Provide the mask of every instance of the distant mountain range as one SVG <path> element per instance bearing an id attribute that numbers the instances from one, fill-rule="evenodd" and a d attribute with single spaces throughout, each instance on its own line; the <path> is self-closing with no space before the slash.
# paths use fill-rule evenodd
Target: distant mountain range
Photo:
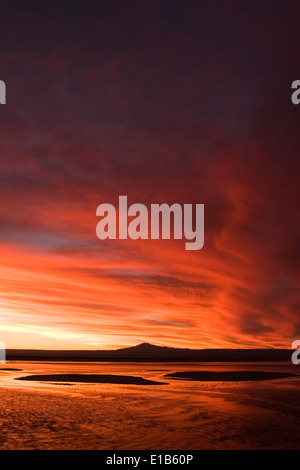
<path id="1" fill-rule="evenodd" d="M 186 349 L 158 346 L 147 343 L 142 343 L 136 346 L 118 349 L 116 350 L 99 350 L 95 351 L 85 350 L 66 350 L 62 351 L 56 350 L 24 350 L 8 349 L 6 352 L 7 360 L 22 360 L 71 361 L 154 361 L 192 361 L 209 362 L 266 361 L 290 361 L 291 357 L 292 351 L 288 349 L 199 349 Z"/>

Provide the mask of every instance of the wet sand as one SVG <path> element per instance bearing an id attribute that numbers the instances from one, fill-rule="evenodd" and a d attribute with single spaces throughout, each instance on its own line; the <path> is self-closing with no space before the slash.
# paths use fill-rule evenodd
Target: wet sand
<path id="1" fill-rule="evenodd" d="M 300 449 L 300 404 L 299 400 L 300 382 L 299 368 L 291 363 L 236 364 L 230 363 L 199 364 L 191 363 L 161 363 L 156 368 L 154 364 L 118 363 L 54 363 L 35 362 L 25 363 L 20 361 L 8 364 L 0 370 L 0 418 L 1 424 L 0 449 L 74 450 L 95 449 L 128 450 L 148 449 L 153 450 L 232 449 Z M 203 381 L 166 378 L 165 374 L 193 372 L 204 373 L 207 379 L 210 372 L 221 373 L 227 379 L 230 372 L 235 379 L 240 379 L 239 372 L 246 372 L 254 379 L 253 372 L 270 373 L 267 380 Z M 81 376 L 92 375 L 142 378 L 151 382 L 144 386 L 128 383 L 121 384 L 51 381 L 57 375 L 63 380 L 70 375 Z M 4 368 L 21 368 L 22 371 L 4 371 Z M 51 380 L 43 382 L 39 379 L 44 376 L 51 376 Z M 34 375 L 35 380 L 23 379 Z M 165 385 L 157 385 L 152 382 L 159 382 Z"/>

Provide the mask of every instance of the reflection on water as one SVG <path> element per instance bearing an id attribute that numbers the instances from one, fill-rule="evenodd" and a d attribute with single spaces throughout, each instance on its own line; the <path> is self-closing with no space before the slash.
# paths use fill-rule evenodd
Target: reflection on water
<path id="1" fill-rule="evenodd" d="M 79 363 L 10 362 L 0 368 L 0 418 L 1 425 L 0 449 L 176 449 L 300 449 L 297 437 L 300 433 L 300 406 L 299 399 L 300 377 L 254 382 L 189 382 L 164 378 L 165 374 L 182 371 L 237 371 L 246 370 L 299 373 L 297 367 L 289 363 Z M 149 380 L 168 383 L 165 385 L 137 385 L 31 382 L 14 379 L 33 374 L 108 374 L 139 376 Z M 5 371 L 1 368 L 17 368 L 23 371 Z"/>

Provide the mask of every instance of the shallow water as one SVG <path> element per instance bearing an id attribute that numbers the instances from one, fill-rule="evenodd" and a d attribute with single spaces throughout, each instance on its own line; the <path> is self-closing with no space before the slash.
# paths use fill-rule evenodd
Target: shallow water
<path id="1" fill-rule="evenodd" d="M 239 371 L 243 370 L 300 373 L 300 368 L 289 363 L 113 363 L 29 362 L 9 361 L 6 365 L 0 366 L 0 449 L 148 449 L 152 450 L 191 449 L 300 449 L 300 404 L 299 399 L 300 377 L 251 382 L 200 382 L 166 379 L 163 375 L 174 372 L 198 370 L 205 371 Z M 168 383 L 165 385 L 135 385 L 33 382 L 14 379 L 33 374 L 112 374 L 138 376 L 146 379 Z M 5 371 L 1 369 L 12 367 L 23 371 Z"/>

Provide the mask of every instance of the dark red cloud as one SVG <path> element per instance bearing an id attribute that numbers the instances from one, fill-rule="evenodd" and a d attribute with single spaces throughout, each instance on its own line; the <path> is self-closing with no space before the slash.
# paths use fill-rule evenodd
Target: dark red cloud
<path id="1" fill-rule="evenodd" d="M 298 147 L 299 110 L 290 102 L 291 84 L 297 77 L 299 31 L 296 23 L 298 2 L 273 1 L 272 6 L 259 2 L 243 5 L 236 1 L 200 3 L 195 1 L 181 2 L 88 2 L 64 2 L 39 3 L 5 2 L 2 12 L 0 34 L 1 78 L 7 82 L 7 105 L 0 108 L 0 134 L 2 147 L 0 165 L 1 278 L 3 285 L 1 304 L 3 336 L 11 347 L 25 347 L 33 341 L 37 348 L 47 338 L 48 347 L 92 347 L 131 344 L 144 340 L 164 344 L 194 347 L 209 346 L 288 347 L 299 329 L 299 220 L 299 170 Z M 117 203 L 120 194 L 127 194 L 130 203 L 205 203 L 205 247 L 199 252 L 185 252 L 183 243 L 171 241 L 99 241 L 96 237 L 96 207 L 103 202 Z"/>

